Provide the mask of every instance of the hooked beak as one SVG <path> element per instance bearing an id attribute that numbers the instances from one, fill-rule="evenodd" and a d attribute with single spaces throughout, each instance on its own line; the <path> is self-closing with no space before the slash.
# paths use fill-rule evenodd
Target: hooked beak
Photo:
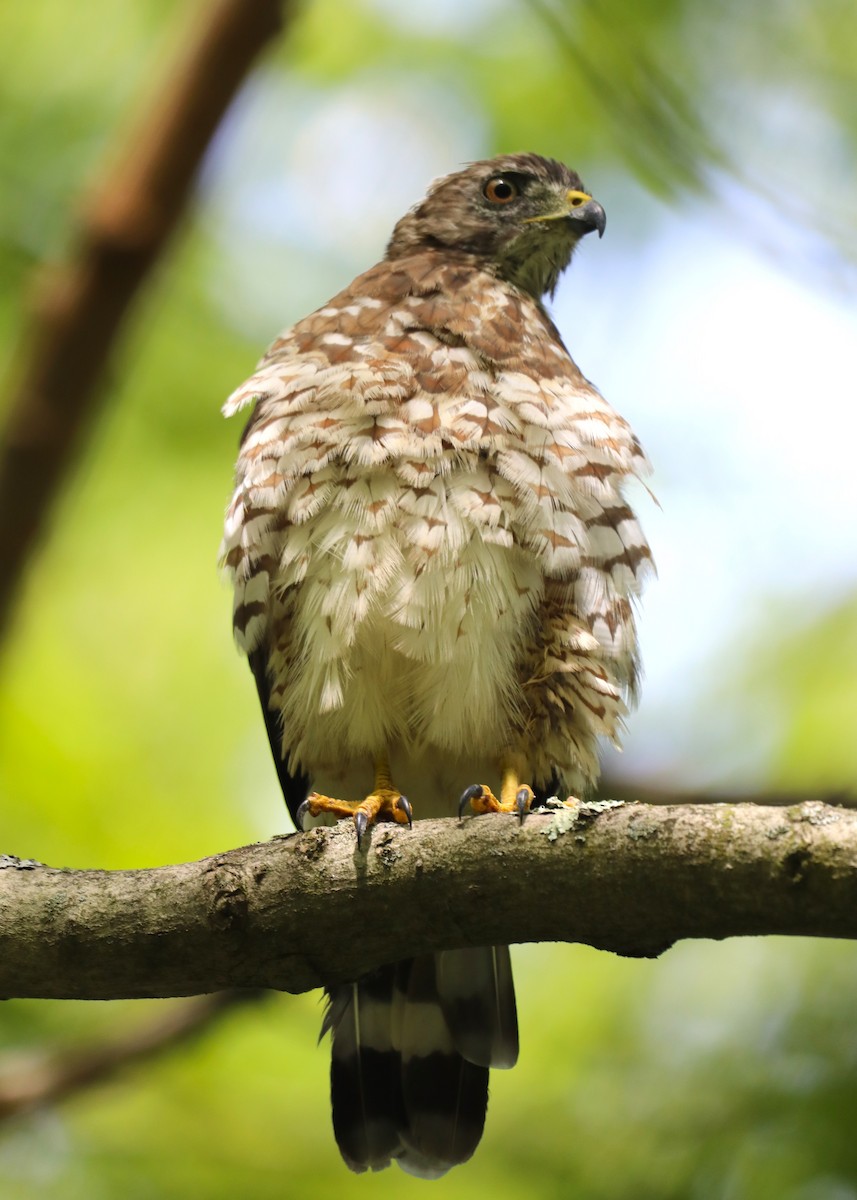
<path id="1" fill-rule="evenodd" d="M 583 232 L 587 233 L 597 229 L 600 238 L 604 235 L 606 224 L 606 214 L 601 204 L 586 193 L 577 191 L 569 191 L 566 196 L 568 207 L 567 216 L 583 224 Z"/>
<path id="2" fill-rule="evenodd" d="M 606 226 L 606 214 L 600 203 L 587 193 L 576 190 L 569 190 L 565 195 L 562 206 L 556 211 L 541 216 L 528 218 L 528 222 L 537 222 L 569 219 L 582 225 L 580 236 L 596 229 L 602 237 Z"/>

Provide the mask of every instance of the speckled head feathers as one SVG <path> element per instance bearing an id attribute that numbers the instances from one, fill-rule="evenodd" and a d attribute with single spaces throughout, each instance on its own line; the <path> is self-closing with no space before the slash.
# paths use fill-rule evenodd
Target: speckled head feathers
<path id="1" fill-rule="evenodd" d="M 559 274 L 568 264 L 575 245 L 586 232 L 604 229 L 604 210 L 586 191 L 580 177 L 564 164 L 529 153 L 485 159 L 433 182 L 424 198 L 397 223 L 387 249 L 389 260 L 431 249 L 475 257 L 496 274 L 537 297 L 554 290 Z"/>

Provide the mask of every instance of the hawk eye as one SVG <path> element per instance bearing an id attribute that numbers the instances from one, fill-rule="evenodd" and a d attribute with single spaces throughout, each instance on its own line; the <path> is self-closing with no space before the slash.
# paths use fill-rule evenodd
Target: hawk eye
<path id="1" fill-rule="evenodd" d="M 491 179 L 486 183 L 483 189 L 483 194 L 487 200 L 496 205 L 504 205 L 510 203 L 521 193 L 517 184 L 507 177 L 499 176 Z"/>

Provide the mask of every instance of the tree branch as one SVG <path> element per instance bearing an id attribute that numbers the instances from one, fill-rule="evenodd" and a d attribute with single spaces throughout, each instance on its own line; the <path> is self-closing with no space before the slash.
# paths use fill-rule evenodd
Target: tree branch
<path id="1" fill-rule="evenodd" d="M 299 992 L 355 976 L 381 963 L 453 946 L 546 940 L 580 942 L 630 956 L 657 956 L 680 938 L 778 934 L 857 938 L 857 813 L 811 801 L 789 809 L 744 805 L 653 806 L 628 804 L 597 812 L 599 805 L 528 817 L 523 826 L 505 816 L 419 822 L 412 831 L 389 824 L 376 828 L 358 852 L 352 828 L 320 829 L 234 850 L 191 864 L 132 871 L 62 871 L 7 857 L 0 872 L 0 996 L 13 997 L 123 998 L 186 995 L 234 987 L 264 987 Z"/>
<path id="2" fill-rule="evenodd" d="M 123 131 L 123 153 L 83 215 L 72 262 L 46 276 L 38 295 L 29 332 L 15 374 L 18 380 L 0 436 L 0 629 L 5 625 L 24 565 L 42 529 L 50 505 L 96 411 L 97 390 L 130 304 L 160 255 L 184 212 L 195 174 L 215 129 L 257 55 L 281 27 L 281 0 L 222 0 L 213 7 L 202 6 L 196 35 L 132 137 Z"/>

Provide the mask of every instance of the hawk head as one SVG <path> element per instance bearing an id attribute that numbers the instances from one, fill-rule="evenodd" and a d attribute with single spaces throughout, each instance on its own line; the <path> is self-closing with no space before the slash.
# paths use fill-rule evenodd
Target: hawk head
<path id="1" fill-rule="evenodd" d="M 396 226 L 387 249 L 388 260 L 432 249 L 463 253 L 484 260 L 485 268 L 537 298 L 554 291 L 560 273 L 564 270 L 580 237 L 595 229 L 602 235 L 607 221 L 602 206 L 586 192 L 578 175 L 561 163 L 532 154 L 507 155 L 472 163 L 465 169 L 435 181 L 424 198 Z"/>

